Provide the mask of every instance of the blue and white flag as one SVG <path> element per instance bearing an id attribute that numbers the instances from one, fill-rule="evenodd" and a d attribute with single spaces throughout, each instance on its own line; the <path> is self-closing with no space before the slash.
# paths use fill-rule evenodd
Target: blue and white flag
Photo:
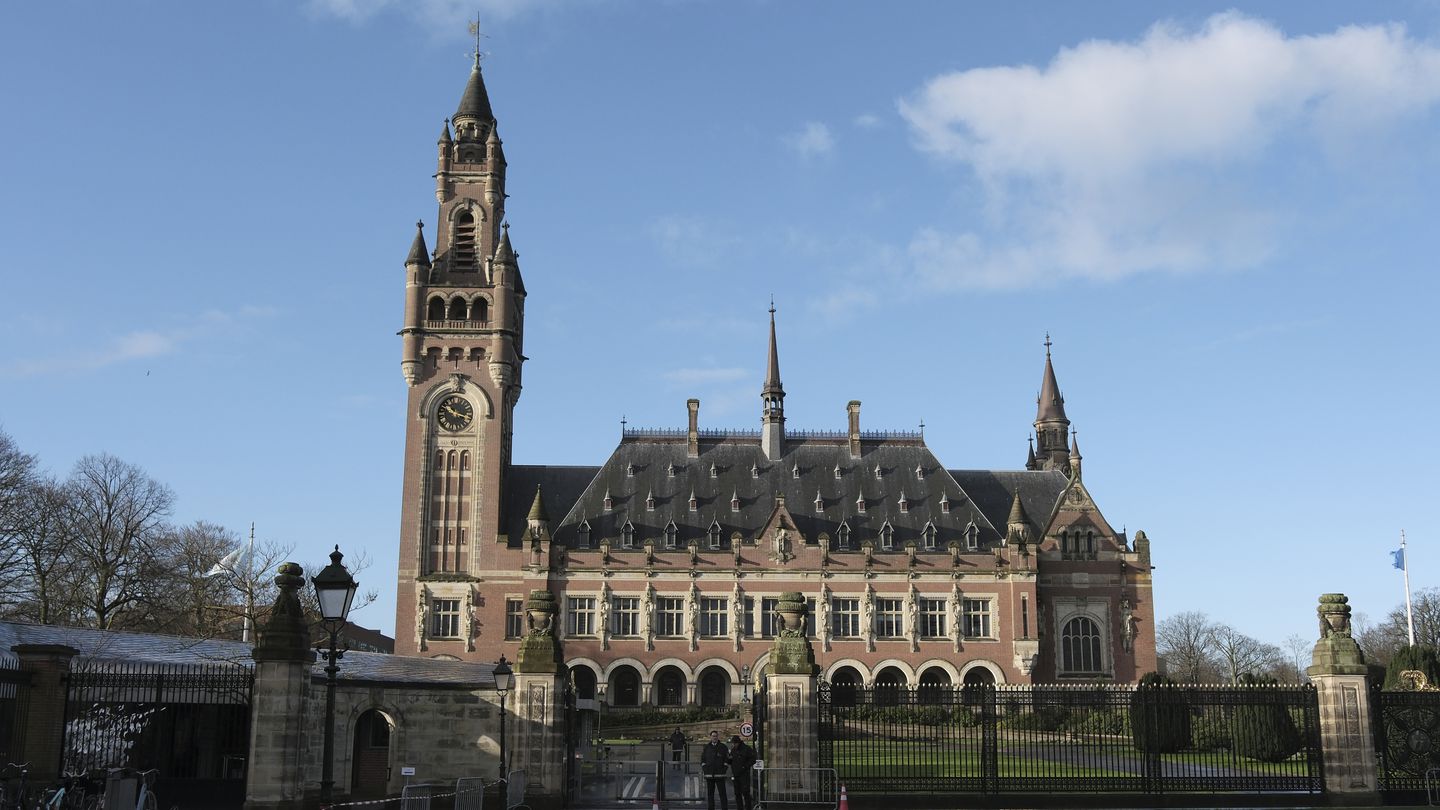
<path id="1" fill-rule="evenodd" d="M 1393 563 L 1394 569 L 1405 570 L 1405 551 L 1403 547 L 1391 552 Z"/>

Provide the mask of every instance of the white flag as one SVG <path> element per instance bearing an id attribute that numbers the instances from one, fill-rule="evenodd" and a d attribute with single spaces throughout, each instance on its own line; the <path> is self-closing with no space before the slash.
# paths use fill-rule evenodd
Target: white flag
<path id="1" fill-rule="evenodd" d="M 204 576 L 209 577 L 225 574 L 235 574 L 235 568 L 239 563 L 244 554 L 245 550 L 243 547 L 236 549 L 225 556 L 210 569 Z"/>

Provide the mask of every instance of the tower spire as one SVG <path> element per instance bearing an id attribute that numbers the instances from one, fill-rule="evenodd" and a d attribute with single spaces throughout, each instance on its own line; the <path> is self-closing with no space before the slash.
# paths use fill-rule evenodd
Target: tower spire
<path id="1" fill-rule="evenodd" d="M 1051 349 L 1053 344 L 1047 331 L 1045 338 L 1046 355 L 1041 387 L 1037 400 L 1037 412 L 1034 423 L 1037 446 L 1036 459 L 1039 470 L 1067 470 L 1069 459 L 1068 437 L 1070 422 L 1065 412 L 1064 401 L 1053 366 Z"/>
<path id="2" fill-rule="evenodd" d="M 779 459 L 784 453 L 784 428 L 783 401 L 785 395 L 778 370 L 779 366 L 775 321 L 775 308 L 772 296 L 769 312 L 770 317 L 767 373 L 762 392 L 762 447 L 767 457 L 772 460 Z"/>

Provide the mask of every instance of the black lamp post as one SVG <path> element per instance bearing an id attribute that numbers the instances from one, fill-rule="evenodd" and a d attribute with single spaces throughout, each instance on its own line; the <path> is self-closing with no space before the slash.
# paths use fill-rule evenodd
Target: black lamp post
<path id="1" fill-rule="evenodd" d="M 326 671 L 326 708 L 320 801 L 325 807 L 331 803 L 334 782 L 333 773 L 336 676 L 339 670 L 338 663 L 344 652 L 337 649 L 339 633 L 345 625 L 358 585 L 342 562 L 343 556 L 336 545 L 330 556 L 331 563 L 312 579 L 320 607 L 323 625 L 329 636 L 328 654 Z"/>
<path id="2" fill-rule="evenodd" d="M 742 683 L 742 703 L 748 705 L 751 701 L 750 691 L 751 687 L 750 674 L 751 676 L 749 664 L 744 664 L 741 669 L 740 676 Z"/>
<path id="3" fill-rule="evenodd" d="M 506 697 L 513 684 L 513 672 L 503 654 L 493 669 L 493 675 L 496 689 L 500 697 L 500 756 L 499 775 L 502 780 L 507 778 L 506 767 L 507 763 L 506 750 Z"/>

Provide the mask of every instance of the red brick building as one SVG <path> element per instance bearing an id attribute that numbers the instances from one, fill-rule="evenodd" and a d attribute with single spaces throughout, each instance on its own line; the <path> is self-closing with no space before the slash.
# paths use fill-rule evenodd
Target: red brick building
<path id="1" fill-rule="evenodd" d="M 612 704 L 728 703 L 736 699 L 741 672 L 762 673 L 771 643 L 774 599 L 787 590 L 808 595 L 817 661 L 831 681 L 906 683 L 1132 681 L 1156 667 L 1149 540 L 1115 531 L 1089 494 L 1047 345 L 1032 448 L 1023 470 L 952 470 L 934 456 L 919 433 L 862 430 L 860 402 L 848 403 L 844 431 L 797 431 L 786 428 L 773 307 L 759 430 L 702 430 L 698 400 L 688 400 L 688 426 L 666 431 L 627 430 L 610 458 L 598 466 L 531 466 L 511 464 L 513 417 L 522 382 L 525 288 L 505 222 L 506 161 L 478 61 L 438 144 L 436 249 L 432 255 L 418 231 L 407 259 L 402 371 L 409 387 L 396 641 L 397 653 L 476 660 L 513 656 L 524 627 L 522 600 L 533 589 L 547 589 L 558 599 L 563 652 L 583 698 L 594 692 Z"/>

